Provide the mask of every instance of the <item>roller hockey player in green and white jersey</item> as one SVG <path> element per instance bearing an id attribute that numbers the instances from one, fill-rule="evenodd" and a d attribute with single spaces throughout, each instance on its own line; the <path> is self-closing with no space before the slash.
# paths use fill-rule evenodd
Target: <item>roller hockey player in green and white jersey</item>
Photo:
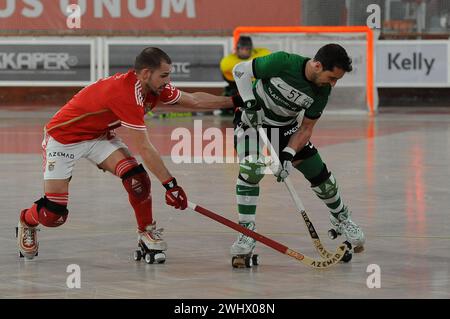
<path id="1" fill-rule="evenodd" d="M 240 160 L 240 168 L 236 186 L 236 193 L 240 224 L 255 231 L 255 217 L 257 201 L 260 192 L 259 183 L 263 179 L 266 166 L 260 145 L 255 142 L 257 134 L 254 129 L 260 125 L 267 130 L 267 134 L 278 153 L 281 164 L 275 173 L 278 181 L 284 181 L 293 167 L 299 170 L 311 184 L 312 191 L 323 201 L 330 211 L 330 220 L 335 229 L 335 233 L 344 235 L 354 248 L 354 252 L 362 252 L 365 239 L 363 232 L 359 226 L 351 220 L 351 213 L 341 197 L 336 179 L 323 162 L 317 150 L 310 141 L 314 128 L 326 105 L 332 88 L 345 73 L 352 71 L 352 63 L 345 49 L 337 44 L 329 44 L 322 47 L 313 59 L 285 52 L 279 52 L 235 65 L 233 74 L 242 99 L 240 103 L 235 101 L 242 111 L 237 111 L 235 117 L 235 147 Z M 256 243 L 254 239 L 241 234 L 231 248 L 231 255 L 236 256 L 251 255 Z M 248 133 L 253 130 L 253 137 Z M 300 113 L 304 111 L 302 118 Z M 253 78 L 257 79 L 252 83 Z"/>

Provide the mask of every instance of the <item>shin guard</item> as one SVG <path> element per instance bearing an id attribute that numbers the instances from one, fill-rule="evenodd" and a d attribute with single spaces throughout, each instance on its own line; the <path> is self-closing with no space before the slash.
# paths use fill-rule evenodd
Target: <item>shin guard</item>
<path id="1" fill-rule="evenodd" d="M 128 161 L 129 165 L 127 170 L 122 168 L 120 177 L 125 188 L 129 195 L 129 200 L 135 212 L 136 219 L 138 224 L 138 229 L 141 231 L 145 231 L 146 227 L 152 224 L 153 221 L 152 216 L 151 182 L 147 173 L 142 165 L 137 165 L 137 163 L 134 159 L 126 159 L 118 163 L 116 170 L 117 173 L 120 165 L 123 167 L 124 161 Z M 130 167 L 133 160 L 135 163 L 135 167 Z"/>

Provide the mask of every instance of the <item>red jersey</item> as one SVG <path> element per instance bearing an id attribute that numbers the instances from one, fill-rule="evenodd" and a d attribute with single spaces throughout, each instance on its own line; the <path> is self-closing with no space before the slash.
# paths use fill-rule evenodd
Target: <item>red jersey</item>
<path id="1" fill-rule="evenodd" d="M 69 144 L 97 138 L 109 131 L 121 126 L 139 130 L 146 130 L 144 116 L 147 112 L 155 107 L 158 101 L 168 104 L 175 104 L 179 99 L 182 93 L 170 84 L 166 86 L 159 96 L 148 92 L 144 97 L 140 82 L 137 78 L 135 72 L 132 70 L 127 73 L 120 73 L 98 81 L 88 86 L 75 95 L 72 99 L 57 112 L 46 126 L 46 132 L 59 142 L 63 144 Z"/>

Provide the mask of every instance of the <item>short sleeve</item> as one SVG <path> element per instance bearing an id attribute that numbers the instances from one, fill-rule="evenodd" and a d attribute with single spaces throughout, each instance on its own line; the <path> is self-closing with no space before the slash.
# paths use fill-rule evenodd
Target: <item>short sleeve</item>
<path id="1" fill-rule="evenodd" d="M 165 87 L 161 93 L 159 98 L 162 103 L 167 104 L 173 104 L 177 103 L 181 96 L 181 91 L 179 90 L 174 86 L 170 83 L 165 86 Z"/>
<path id="2" fill-rule="evenodd" d="M 253 63 L 253 71 L 255 78 L 262 79 L 268 78 L 275 77 L 279 76 L 285 68 L 287 63 L 289 63 L 289 57 L 290 57 L 289 53 L 280 51 L 263 57 L 254 58 Z"/>
<path id="3" fill-rule="evenodd" d="M 112 101 L 111 111 L 118 117 L 120 121 L 122 126 L 133 129 L 142 130 L 146 130 L 147 128 L 145 124 L 144 117 L 145 113 L 144 108 L 144 98 L 141 87 L 139 82 L 136 82 L 133 90 L 127 90 L 124 95 Z"/>
<path id="4" fill-rule="evenodd" d="M 304 115 L 305 117 L 313 120 L 316 119 L 320 118 L 328 102 L 328 97 L 331 91 L 331 87 L 322 90 L 321 95 L 317 96 L 313 104 L 305 111 Z"/>

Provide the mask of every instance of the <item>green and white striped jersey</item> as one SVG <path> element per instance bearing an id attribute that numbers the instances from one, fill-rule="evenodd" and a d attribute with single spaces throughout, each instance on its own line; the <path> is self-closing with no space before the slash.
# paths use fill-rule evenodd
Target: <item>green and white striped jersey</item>
<path id="1" fill-rule="evenodd" d="M 283 126 L 293 124 L 301 112 L 305 110 L 304 116 L 311 119 L 316 119 L 320 117 L 327 103 L 331 89 L 330 85 L 319 87 L 306 79 L 305 74 L 305 69 L 308 58 L 295 54 L 290 54 L 286 52 L 277 52 L 264 57 L 256 58 L 253 62 L 253 72 L 256 80 L 253 84 L 253 92 L 258 104 L 263 108 L 265 115 L 264 124 L 271 126 Z"/>

